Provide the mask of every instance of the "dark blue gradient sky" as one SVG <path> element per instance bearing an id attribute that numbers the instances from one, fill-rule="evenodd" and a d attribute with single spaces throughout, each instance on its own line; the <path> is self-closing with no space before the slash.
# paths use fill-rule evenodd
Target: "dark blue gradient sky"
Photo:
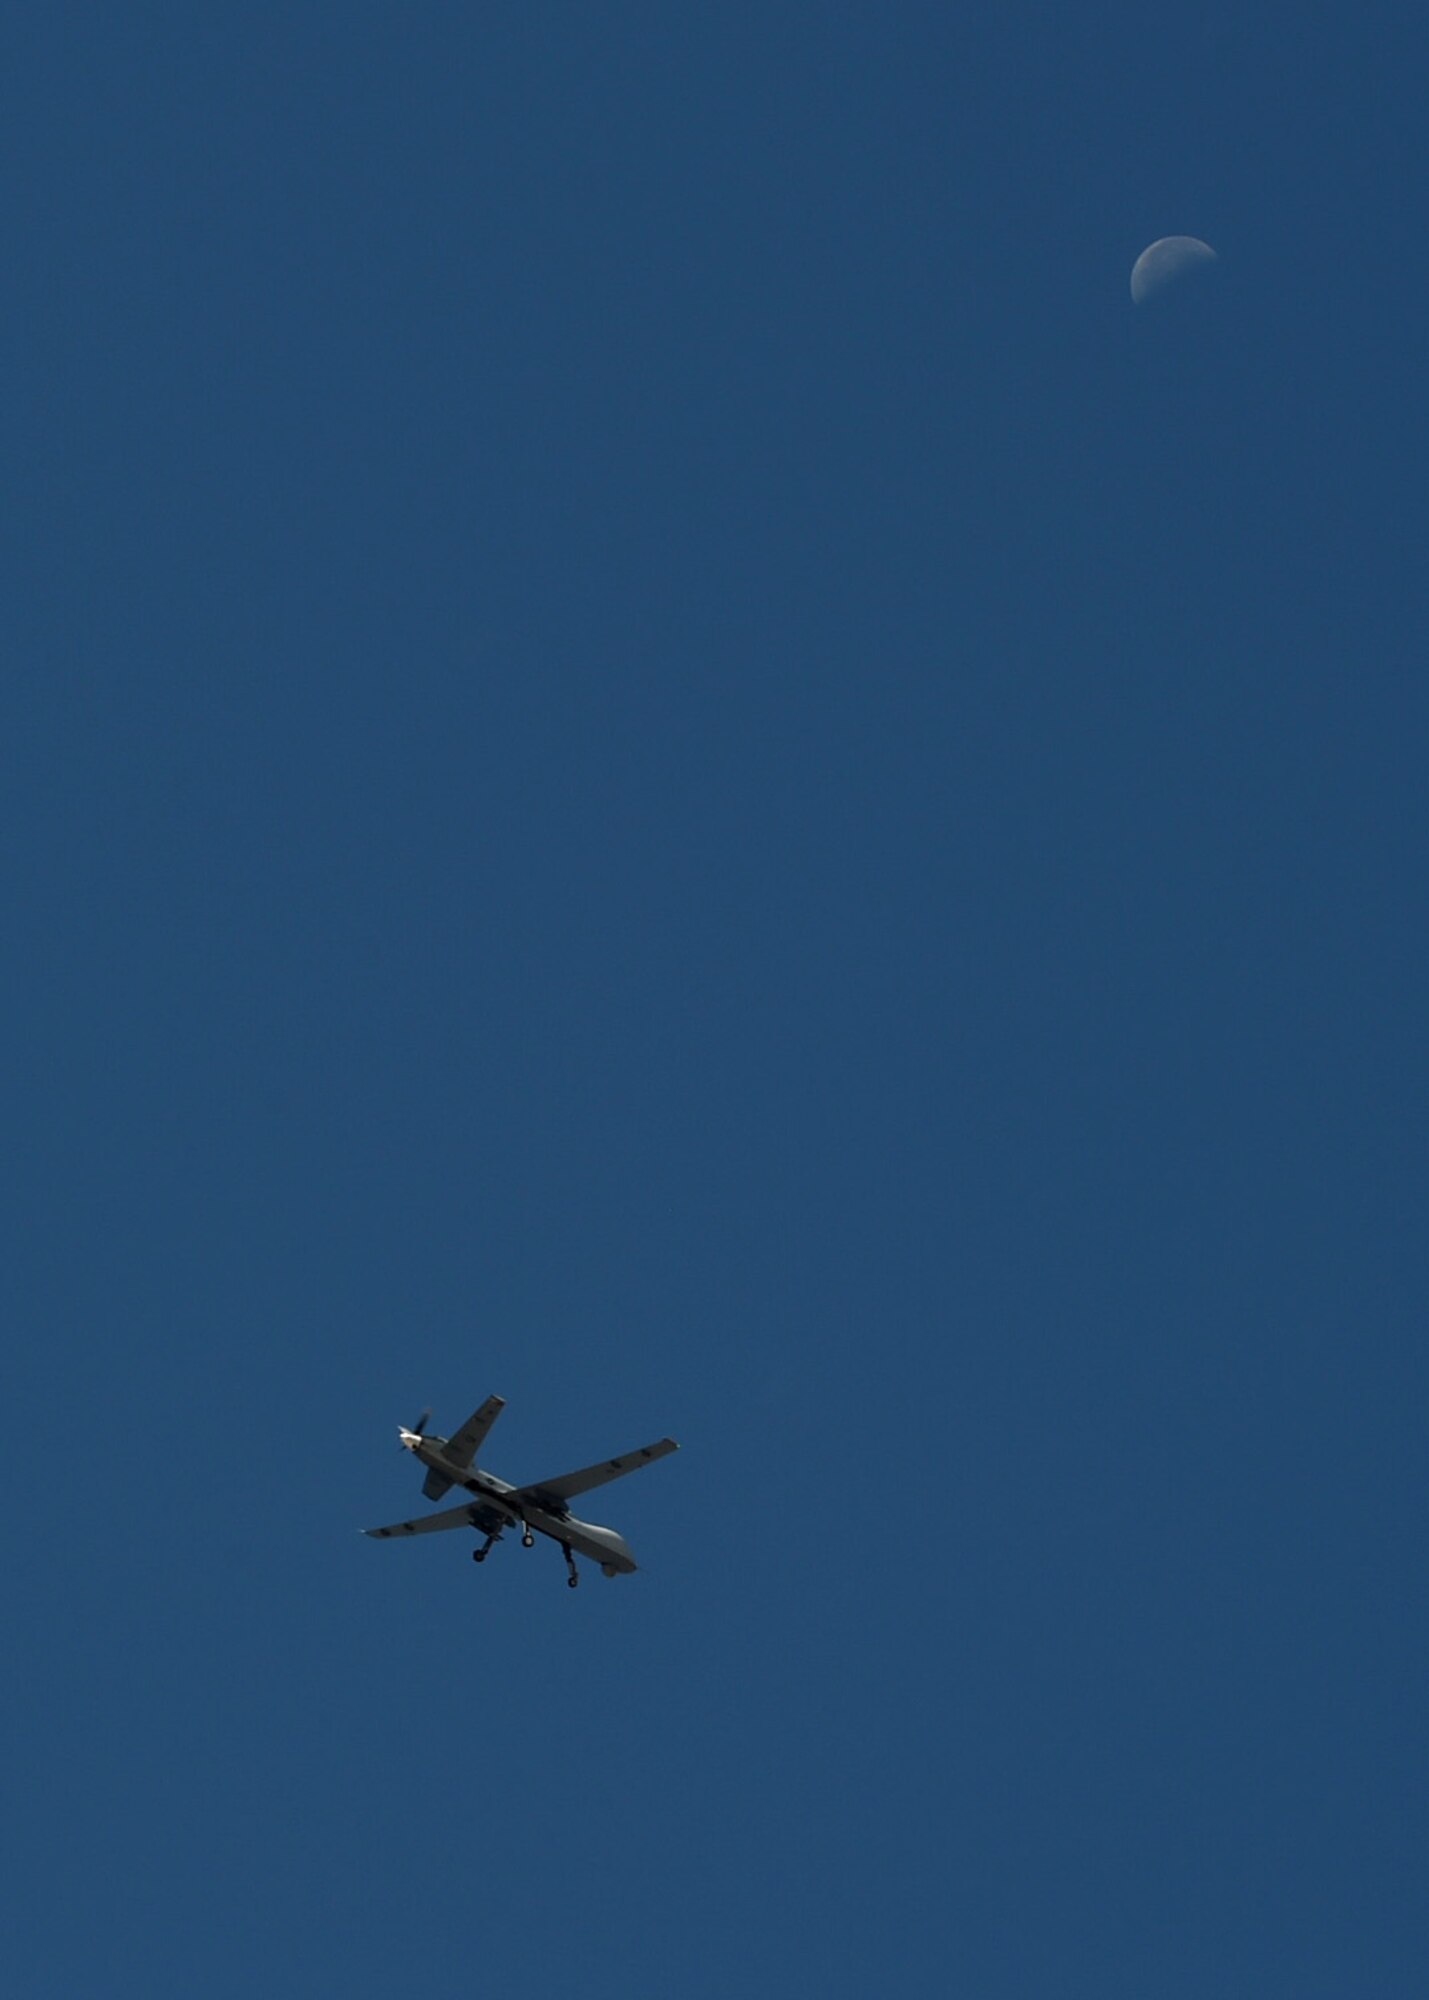
<path id="1" fill-rule="evenodd" d="M 3 498 L 4 1326 L 11 1629 L 4 1692 L 9 1966 L 27 1999 L 411 1993 L 438 1983 L 502 1994 L 1305 2000 L 1423 1993 L 1425 1109 L 1424 30 L 1408 8 L 1353 9 L 480 5 L 43 8 L 0 30 Z M 430 1402 L 448 1430 L 493 1389 L 511 1400 L 488 1452 L 495 1471 L 530 1480 L 672 1431 L 683 1453 L 589 1504 L 631 1538 L 643 1574 L 568 1592 L 549 1546 L 470 1566 L 464 1536 L 378 1547 L 354 1531 L 421 1506 L 392 1428 Z M 1133 258 L 1172 231 L 1217 247 L 1211 279 L 1132 308 Z"/>

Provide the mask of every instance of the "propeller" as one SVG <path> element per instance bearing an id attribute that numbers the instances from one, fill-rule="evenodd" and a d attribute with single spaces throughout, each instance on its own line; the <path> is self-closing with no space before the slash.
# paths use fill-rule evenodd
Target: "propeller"
<path id="1" fill-rule="evenodd" d="M 426 1427 L 432 1414 L 430 1405 L 420 1415 L 416 1422 L 409 1430 L 405 1427 L 399 1425 L 399 1435 L 403 1441 L 398 1448 L 407 1449 L 406 1439 L 414 1436 L 418 1438 L 424 1436 Z"/>

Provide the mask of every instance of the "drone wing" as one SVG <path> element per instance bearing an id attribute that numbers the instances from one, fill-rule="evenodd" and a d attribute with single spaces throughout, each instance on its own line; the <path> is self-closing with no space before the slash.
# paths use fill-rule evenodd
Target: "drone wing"
<path id="1" fill-rule="evenodd" d="M 396 1538 L 463 1527 L 472 1528 L 476 1525 L 473 1516 L 477 1510 L 471 1503 L 415 1519 L 361 1531 L 374 1538 Z"/>
<path id="2" fill-rule="evenodd" d="M 518 1497 L 531 1500 L 536 1506 L 547 1506 L 552 1502 L 563 1503 L 591 1489 L 612 1481 L 674 1452 L 679 1448 L 673 1439 L 666 1438 L 618 1458 L 609 1459 L 551 1480 L 520 1488 Z"/>
<path id="3" fill-rule="evenodd" d="M 505 1399 L 492 1394 L 447 1442 L 444 1448 L 444 1457 L 463 1469 L 469 1468 L 497 1418 L 505 1406 Z"/>

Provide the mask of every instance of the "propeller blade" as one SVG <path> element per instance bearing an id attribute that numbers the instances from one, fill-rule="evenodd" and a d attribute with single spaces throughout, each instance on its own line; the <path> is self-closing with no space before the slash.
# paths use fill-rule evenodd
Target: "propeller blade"
<path id="1" fill-rule="evenodd" d="M 429 1406 L 421 1414 L 410 1430 L 399 1424 L 399 1449 L 409 1449 L 406 1440 L 412 1437 L 423 1437 L 432 1412 Z"/>

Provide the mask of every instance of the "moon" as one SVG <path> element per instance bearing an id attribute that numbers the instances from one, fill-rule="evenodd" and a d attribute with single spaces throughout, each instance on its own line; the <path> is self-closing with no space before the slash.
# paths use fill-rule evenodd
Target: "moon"
<path id="1" fill-rule="evenodd" d="M 1130 285 L 1132 299 L 1137 306 L 1190 270 L 1216 261 L 1216 252 L 1201 239 L 1184 235 L 1173 235 L 1156 240 L 1137 257 L 1131 273 Z"/>

